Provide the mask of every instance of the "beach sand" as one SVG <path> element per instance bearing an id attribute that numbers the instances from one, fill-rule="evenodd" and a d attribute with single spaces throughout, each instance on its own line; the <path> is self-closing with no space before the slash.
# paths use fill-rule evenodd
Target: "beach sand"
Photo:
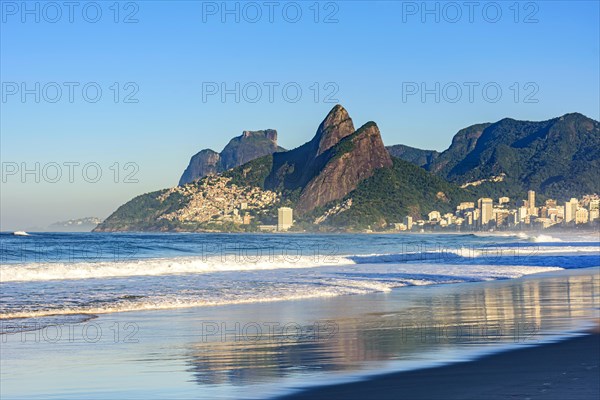
<path id="1" fill-rule="evenodd" d="M 546 399 L 550 400 L 593 399 L 600 399 L 600 333 L 596 332 L 587 335 L 555 343 L 512 350 L 483 357 L 474 361 L 460 363 L 439 367 L 382 375 L 365 381 L 313 388 L 281 399 L 365 399 L 369 398 L 386 399 L 443 399 L 447 400 L 454 399 Z"/>
<path id="2" fill-rule="evenodd" d="M 599 318 L 600 270 L 595 268 L 556 271 L 511 279 L 482 282 L 404 287 L 390 291 L 360 295 L 219 306 L 100 314 L 90 321 L 66 323 L 61 329 L 53 327 L 0 335 L 0 399 L 126 399 L 130 398 L 191 399 L 274 398 L 295 393 L 305 387 L 308 391 L 290 398 L 367 399 L 374 398 L 415 399 L 545 399 L 598 398 L 599 334 L 555 344 L 543 344 L 571 337 L 596 325 Z M 273 334 L 265 327 L 273 323 L 301 328 Z M 255 338 L 256 325 L 263 328 L 262 334 Z"/>

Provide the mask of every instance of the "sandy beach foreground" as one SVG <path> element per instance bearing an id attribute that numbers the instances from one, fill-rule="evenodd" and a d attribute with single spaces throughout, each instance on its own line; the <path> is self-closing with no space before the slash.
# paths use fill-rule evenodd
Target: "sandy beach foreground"
<path id="1" fill-rule="evenodd" d="M 600 269 L 587 268 L 555 271 L 510 279 L 450 284 L 403 287 L 390 291 L 360 295 L 203 307 L 99 314 L 97 318 L 82 320 L 75 318 L 34 330 L 15 330 L 3 320 L 7 332 L 0 336 L 0 398 L 5 399 L 178 399 L 263 399 L 291 395 L 295 398 L 492 399 L 597 399 L 600 356 L 598 333 L 581 338 L 580 334 L 596 326 L 599 319 Z"/>
<path id="2" fill-rule="evenodd" d="M 385 399 L 446 399 L 549 399 L 597 399 L 600 395 L 600 333 L 594 333 L 550 344 L 513 350 L 483 357 L 475 361 L 453 364 L 440 367 L 388 374 L 359 382 L 313 388 L 282 398 L 287 400 L 300 399 L 342 398 L 347 400 L 372 398 Z"/>

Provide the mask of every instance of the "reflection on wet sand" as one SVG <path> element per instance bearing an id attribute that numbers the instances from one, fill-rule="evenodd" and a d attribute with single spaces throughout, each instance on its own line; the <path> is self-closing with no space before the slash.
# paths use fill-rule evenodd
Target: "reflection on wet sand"
<path id="1" fill-rule="evenodd" d="M 204 326 L 202 340 L 191 345 L 188 352 L 190 371 L 199 385 L 245 385 L 271 381 L 283 377 L 309 376 L 316 372 L 352 371 L 367 368 L 378 368 L 388 362 L 424 362 L 439 359 L 441 351 L 457 355 L 470 348 L 500 344 L 532 344 L 548 335 L 581 328 L 583 323 L 597 320 L 599 316 L 600 273 L 595 268 L 568 273 L 478 284 L 447 285 L 425 288 L 402 288 L 387 294 L 378 295 L 365 305 L 363 296 L 349 296 L 331 299 L 325 310 L 315 311 L 311 316 L 317 321 L 276 326 L 250 320 L 239 323 L 227 321 L 222 325 Z M 306 319 L 306 310 L 295 316 L 293 308 L 288 316 L 292 322 Z"/>

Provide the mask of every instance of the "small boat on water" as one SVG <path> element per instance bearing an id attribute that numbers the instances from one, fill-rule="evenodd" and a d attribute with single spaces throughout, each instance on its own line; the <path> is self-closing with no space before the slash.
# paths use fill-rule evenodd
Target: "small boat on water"
<path id="1" fill-rule="evenodd" d="M 12 233 L 14 234 L 12 235 L 19 236 L 30 236 L 27 232 L 23 231 L 16 231 Z"/>

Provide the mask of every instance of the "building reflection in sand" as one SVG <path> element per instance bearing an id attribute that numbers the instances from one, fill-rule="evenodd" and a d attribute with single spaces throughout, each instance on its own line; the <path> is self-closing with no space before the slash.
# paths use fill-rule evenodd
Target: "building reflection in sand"
<path id="1" fill-rule="evenodd" d="M 376 296 L 365 305 L 363 296 L 347 296 L 331 299 L 323 310 L 296 310 L 293 305 L 283 304 L 285 317 L 281 322 L 271 322 L 282 315 L 272 318 L 252 319 L 250 315 L 244 321 L 201 321 L 199 328 L 201 340 L 191 345 L 188 352 L 190 371 L 198 383 L 204 385 L 241 385 L 272 381 L 283 377 L 304 375 L 308 378 L 313 373 L 359 370 L 365 368 L 378 368 L 389 362 L 419 362 L 439 359 L 440 354 L 477 346 L 534 344 L 545 336 L 557 332 L 580 328 L 582 321 L 593 321 L 599 318 L 600 275 L 596 269 L 571 276 L 561 275 L 492 282 L 474 285 L 469 284 L 449 285 L 426 288 L 405 288 Z"/>

